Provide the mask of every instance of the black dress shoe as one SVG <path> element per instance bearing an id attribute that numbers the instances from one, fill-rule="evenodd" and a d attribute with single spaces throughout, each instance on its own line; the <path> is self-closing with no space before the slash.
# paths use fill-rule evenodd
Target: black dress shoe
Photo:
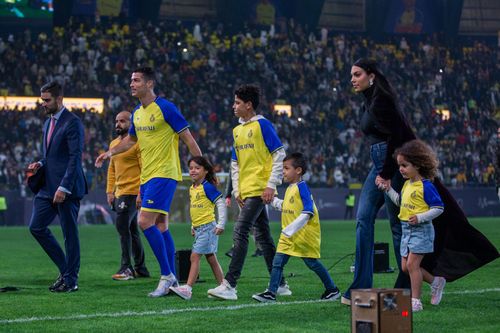
<path id="1" fill-rule="evenodd" d="M 59 275 L 57 279 L 48 289 L 52 292 L 57 288 L 64 283 L 64 280 L 62 275 Z"/>
<path id="2" fill-rule="evenodd" d="M 78 291 L 78 287 L 77 285 L 71 286 L 69 286 L 64 283 L 62 283 L 59 287 L 52 290 L 52 292 L 63 293 L 67 293 L 74 292 Z"/>
<path id="3" fill-rule="evenodd" d="M 150 276 L 150 274 L 146 267 L 140 267 L 142 268 L 137 268 L 134 273 L 135 277 L 142 277 L 149 278 Z"/>

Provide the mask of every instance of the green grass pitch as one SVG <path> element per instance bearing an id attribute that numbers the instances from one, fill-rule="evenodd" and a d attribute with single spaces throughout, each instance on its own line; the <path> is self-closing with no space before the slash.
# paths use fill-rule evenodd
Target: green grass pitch
<path id="1" fill-rule="evenodd" d="M 119 267 L 119 242 L 116 230 L 109 226 L 80 226 L 81 251 L 80 292 L 69 294 L 52 294 L 46 289 L 58 275 L 56 268 L 32 237 L 27 227 L 0 227 L 0 287 L 17 286 L 20 291 L 0 293 L 0 332 L 215 332 L 350 332 L 350 308 L 335 302 L 317 302 L 323 290 L 320 280 L 298 259 L 291 259 L 284 272 L 294 295 L 279 298 L 280 304 L 261 305 L 251 299 L 251 295 L 266 288 L 269 279 L 263 259 L 248 256 L 238 286 L 238 301 L 219 301 L 207 298 L 206 290 L 216 285 L 208 264 L 202 261 L 200 276 L 201 282 L 194 286 L 192 301 L 185 301 L 175 296 L 152 299 L 147 297 L 147 293 L 155 288 L 159 277 L 159 268 L 145 240 L 146 261 L 153 277 L 128 281 L 112 281 L 111 276 Z M 423 292 L 424 311 L 414 315 L 413 326 L 415 332 L 500 332 L 500 261 L 496 260 L 463 278 L 447 285 L 440 306 L 430 306 L 429 286 L 424 285 Z M 355 243 L 355 223 L 351 221 L 322 221 L 322 260 L 327 268 L 338 262 L 330 271 L 334 280 L 342 291 L 348 287 L 352 279 L 349 268 L 352 263 Z M 500 218 L 495 218 L 471 219 L 471 223 L 485 234 L 496 246 L 500 247 Z M 188 224 L 172 224 L 171 229 L 178 249 L 190 248 L 192 240 Z M 224 272 L 228 267 L 229 259 L 222 254 L 231 246 L 231 222 L 221 237 L 219 245 L 219 257 Z M 392 288 L 396 273 L 375 274 L 375 287 Z M 388 221 L 376 222 L 376 241 L 390 242 Z M 279 233 L 279 223 L 272 222 L 272 231 L 276 241 Z M 60 227 L 55 226 L 51 228 L 61 241 Z M 391 266 L 396 267 L 391 246 L 390 250 Z M 255 247 L 250 240 L 249 255 Z"/>

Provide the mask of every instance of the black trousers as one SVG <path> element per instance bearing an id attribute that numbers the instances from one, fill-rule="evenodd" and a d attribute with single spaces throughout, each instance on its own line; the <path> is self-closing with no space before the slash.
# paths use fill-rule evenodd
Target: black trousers
<path id="1" fill-rule="evenodd" d="M 131 258 L 131 252 L 133 255 L 134 261 L 136 270 L 137 269 L 145 267 L 144 263 L 145 259 L 144 252 L 140 236 L 137 219 L 136 198 L 138 196 L 132 195 L 126 195 L 115 198 L 114 207 L 117 214 L 116 219 L 116 228 L 119 234 L 121 247 L 121 269 L 129 268 L 132 269 Z"/>
<path id="2" fill-rule="evenodd" d="M 272 264 L 276 249 L 275 245 L 270 232 L 268 215 L 261 197 L 251 197 L 244 200 L 244 205 L 241 209 L 234 226 L 233 235 L 233 253 L 228 271 L 225 277 L 231 286 L 235 287 L 242 271 L 245 259 L 247 257 L 249 233 L 253 225 L 255 229 L 255 237 L 256 243 L 261 250 L 269 273 L 272 271 Z M 283 284 L 284 280 L 280 283 Z"/>

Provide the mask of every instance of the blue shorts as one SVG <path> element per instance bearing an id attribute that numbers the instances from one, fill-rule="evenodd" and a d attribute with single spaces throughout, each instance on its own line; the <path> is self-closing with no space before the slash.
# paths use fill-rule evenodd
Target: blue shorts
<path id="1" fill-rule="evenodd" d="M 408 257 L 409 252 L 419 254 L 431 253 L 434 251 L 433 246 L 435 234 L 432 222 L 428 222 L 416 225 L 412 225 L 406 222 L 402 222 L 402 233 L 401 242 L 400 253 L 402 257 Z"/>
<path id="2" fill-rule="evenodd" d="M 193 245 L 192 252 L 199 254 L 209 254 L 216 253 L 218 248 L 218 235 L 215 234 L 216 224 L 215 222 L 211 222 L 194 228 L 195 237 Z"/>
<path id="3" fill-rule="evenodd" d="M 153 178 L 140 186 L 140 192 L 142 203 L 141 211 L 142 210 L 150 212 L 155 212 L 164 214 L 168 214 L 173 197 L 176 189 L 177 181 L 169 178 Z"/>

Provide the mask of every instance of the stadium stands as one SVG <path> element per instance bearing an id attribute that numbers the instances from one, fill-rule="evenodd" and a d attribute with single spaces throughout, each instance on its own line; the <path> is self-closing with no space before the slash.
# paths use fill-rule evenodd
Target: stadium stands
<path id="1" fill-rule="evenodd" d="M 104 150 L 114 135 L 114 115 L 123 109 L 131 110 L 137 102 L 129 94 L 130 70 L 140 65 L 150 65 L 160 70 L 156 92 L 175 102 L 191 125 L 194 134 L 202 149 L 217 166 L 218 171 L 227 171 L 230 154 L 232 127 L 236 122 L 231 108 L 234 88 L 242 82 L 256 82 L 262 86 L 263 100 L 260 112 L 273 120 L 287 151 L 304 151 L 312 162 L 309 183 L 314 186 L 346 186 L 350 183 L 362 182 L 369 156 L 358 125 L 363 98 L 354 94 L 350 86 L 350 64 L 359 57 L 374 57 L 380 61 L 385 73 L 395 85 L 401 104 L 419 136 L 428 142 L 437 150 L 441 163 L 440 171 L 445 183 L 456 186 L 471 185 L 495 185 L 493 164 L 497 125 L 494 118 L 500 107 L 499 71 L 496 46 L 479 41 L 465 41 L 446 46 L 437 39 L 412 40 L 398 39 L 376 42 L 362 35 L 330 34 L 326 40 L 297 28 L 286 35 L 253 33 L 227 35 L 220 26 L 201 25 L 201 34 L 193 35 L 190 29 L 178 22 L 162 23 L 158 26 L 138 23 L 132 26 L 115 24 L 88 26 L 75 22 L 65 28 L 55 28 L 53 35 L 24 33 L 0 40 L 0 94 L 37 96 L 40 85 L 54 78 L 65 85 L 65 96 L 106 98 L 106 111 L 102 114 L 76 111 L 84 122 L 86 139 L 83 160 L 87 178 L 94 188 L 105 186 L 105 170 L 95 170 L 93 163 L 98 153 Z M 39 109 L 20 112 L 0 109 L 0 190 L 22 188 L 25 166 L 41 154 L 41 122 L 45 119 Z M 279 100 L 292 105 L 292 118 L 272 114 L 272 105 Z M 183 151 L 184 165 L 187 159 L 187 151 Z"/>

